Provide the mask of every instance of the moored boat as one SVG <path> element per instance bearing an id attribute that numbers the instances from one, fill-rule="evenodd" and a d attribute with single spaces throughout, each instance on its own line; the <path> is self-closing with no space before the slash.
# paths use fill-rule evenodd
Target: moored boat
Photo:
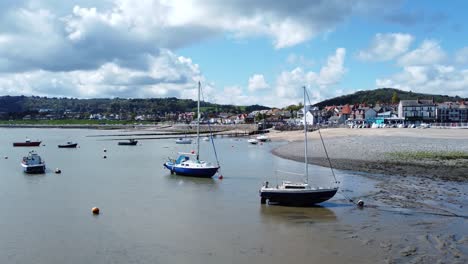
<path id="1" fill-rule="evenodd" d="M 58 148 L 76 148 L 78 144 L 79 143 L 67 142 L 66 144 L 62 144 L 58 145 Z"/>
<path id="2" fill-rule="evenodd" d="M 22 161 L 21 162 L 21 166 L 23 167 L 23 171 L 26 173 L 37 173 L 37 174 L 41 173 L 45 173 L 46 166 L 44 161 L 36 152 L 32 151 L 30 152 L 29 152 L 27 156 L 23 157 Z"/>
<path id="3" fill-rule="evenodd" d="M 129 141 L 118 142 L 118 145 L 137 145 L 138 141 L 134 139 L 129 139 Z"/>
<path id="4" fill-rule="evenodd" d="M 253 138 L 249 139 L 248 138 L 248 143 L 255 145 L 258 144 L 258 140 Z"/>
<path id="5" fill-rule="evenodd" d="M 261 199 L 261 203 L 264 204 L 268 201 L 269 204 L 293 205 L 308 206 L 317 204 L 329 200 L 337 193 L 338 189 L 336 185 L 338 183 L 335 178 L 335 186 L 327 187 L 316 187 L 309 185 L 307 149 L 307 126 L 306 117 L 304 114 L 304 162 L 305 170 L 304 174 L 305 178 L 305 182 L 296 182 L 284 181 L 279 185 L 272 187 L 266 181 L 259 191 Z M 306 89 L 304 86 L 304 107 L 306 104 Z"/>
<path id="6" fill-rule="evenodd" d="M 192 140 L 191 139 L 186 137 L 184 138 L 181 137 L 181 138 L 176 139 L 175 143 L 178 144 L 192 144 Z"/>
<path id="7" fill-rule="evenodd" d="M 261 142 L 265 142 L 269 140 L 269 138 L 267 136 L 262 134 L 263 135 L 258 136 L 256 139 Z"/>
<path id="8" fill-rule="evenodd" d="M 164 167 L 168 169 L 172 173 L 179 175 L 195 177 L 206 178 L 210 178 L 216 174 L 220 168 L 220 167 L 215 148 L 214 141 L 213 142 L 213 147 L 214 151 L 217 161 L 216 165 L 200 160 L 199 154 L 200 150 L 200 101 L 201 85 L 199 81 L 198 86 L 198 92 L 197 115 L 197 151 L 190 153 L 179 153 L 178 159 L 170 159 L 164 163 Z M 194 156 L 191 159 L 190 156 Z"/>
<path id="9" fill-rule="evenodd" d="M 13 145 L 15 147 L 33 147 L 40 146 L 41 142 L 42 141 L 32 141 L 29 139 L 27 139 L 23 142 L 14 142 Z"/>

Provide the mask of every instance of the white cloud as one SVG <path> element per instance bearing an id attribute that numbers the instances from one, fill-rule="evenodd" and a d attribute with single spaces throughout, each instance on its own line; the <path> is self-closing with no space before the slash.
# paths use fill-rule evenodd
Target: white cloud
<path id="1" fill-rule="evenodd" d="M 398 59 L 398 64 L 401 66 L 429 65 L 440 63 L 444 61 L 446 57 L 445 53 L 438 43 L 435 41 L 429 40 L 425 40 L 420 47 L 405 54 Z"/>
<path id="2" fill-rule="evenodd" d="M 259 74 L 256 74 L 249 78 L 248 85 L 248 89 L 251 93 L 252 92 L 259 90 L 263 90 L 269 88 L 269 86 L 266 82 L 263 75 Z"/>
<path id="3" fill-rule="evenodd" d="M 162 50 L 158 57 L 151 56 L 147 57 L 149 66 L 147 70 L 141 70 L 122 67 L 115 63 L 107 63 L 94 70 L 82 70 L 63 72 L 56 72 L 37 70 L 19 73 L 5 73 L 0 75 L 0 93 L 14 95 L 69 96 L 86 98 L 97 97 L 164 97 L 175 96 L 181 98 L 193 98 L 197 80 L 205 81 L 197 66 L 189 58 L 179 57 L 167 50 Z"/>
<path id="4" fill-rule="evenodd" d="M 453 66 L 435 65 L 428 65 L 426 66 L 408 66 L 404 67 L 402 72 L 396 74 L 388 78 L 376 79 L 376 87 L 391 87 L 418 92 L 440 94 L 446 94 L 454 96 L 456 95 L 468 97 L 468 69 L 457 69 Z"/>
<path id="5" fill-rule="evenodd" d="M 468 47 L 464 47 L 456 52 L 455 57 L 455 62 L 459 64 L 468 64 Z"/>
<path id="6" fill-rule="evenodd" d="M 407 51 L 409 47 L 413 41 L 414 37 L 410 34 L 396 33 L 389 33 L 387 34 L 377 33 L 373 39 L 368 49 L 358 52 L 358 58 L 362 60 L 377 61 L 384 61 L 391 60 Z"/>
<path id="7" fill-rule="evenodd" d="M 283 71 L 278 77 L 276 83 L 275 91 L 278 102 L 279 105 L 284 106 L 290 104 L 296 104 L 301 101 L 302 96 L 300 88 L 304 86 L 311 87 L 312 95 L 311 102 L 317 102 L 326 98 L 331 97 L 336 95 L 337 90 L 333 89 L 333 86 L 339 83 L 346 72 L 346 68 L 344 67 L 344 63 L 346 52 L 345 48 L 338 48 L 335 52 L 335 54 L 328 57 L 326 65 L 323 66 L 318 73 L 313 71 L 304 71 L 304 68 L 298 67 L 290 71 Z"/>

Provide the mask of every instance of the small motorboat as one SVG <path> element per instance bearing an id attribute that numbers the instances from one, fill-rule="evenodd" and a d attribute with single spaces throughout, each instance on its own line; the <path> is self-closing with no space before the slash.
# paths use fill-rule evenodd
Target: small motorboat
<path id="1" fill-rule="evenodd" d="M 259 141 L 257 139 L 251 138 L 253 139 L 249 139 L 248 142 L 249 143 L 254 145 L 258 144 Z"/>
<path id="2" fill-rule="evenodd" d="M 138 141 L 134 139 L 129 139 L 129 141 L 118 142 L 118 145 L 133 145 L 131 146 L 137 145 Z"/>
<path id="3" fill-rule="evenodd" d="M 186 137 L 184 138 L 183 139 L 182 137 L 175 140 L 176 144 L 192 144 L 192 139 Z"/>
<path id="4" fill-rule="evenodd" d="M 208 137 L 203 137 L 203 139 L 201 140 L 205 141 L 209 141 L 211 139 Z"/>
<path id="5" fill-rule="evenodd" d="M 256 138 L 256 139 L 261 142 L 265 142 L 269 140 L 269 138 L 265 135 L 261 135 Z"/>
<path id="6" fill-rule="evenodd" d="M 58 145 L 58 148 L 76 148 L 78 144 L 79 143 L 67 142 L 66 144 L 62 144 Z"/>
<path id="7" fill-rule="evenodd" d="M 45 169 L 46 167 L 45 163 L 37 153 L 33 151 L 32 151 L 27 154 L 29 155 L 22 158 L 21 165 L 25 173 L 32 173 L 30 174 L 37 173 L 35 174 L 45 173 Z"/>
<path id="8" fill-rule="evenodd" d="M 13 145 L 15 147 L 33 147 L 40 146 L 41 142 L 42 141 L 31 141 L 30 139 L 26 139 L 25 142 L 14 142 Z"/>

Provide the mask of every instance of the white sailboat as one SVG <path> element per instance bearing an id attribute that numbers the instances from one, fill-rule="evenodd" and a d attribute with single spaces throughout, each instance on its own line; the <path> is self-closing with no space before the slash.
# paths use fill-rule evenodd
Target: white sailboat
<path id="1" fill-rule="evenodd" d="M 268 203 L 273 204 L 296 205 L 314 205 L 328 200 L 334 196 L 338 190 L 338 187 L 314 187 L 309 185 L 307 147 L 307 124 L 305 114 L 304 117 L 304 133 L 305 137 L 304 142 L 304 152 L 305 158 L 304 162 L 305 166 L 305 170 L 304 174 L 305 178 L 305 182 L 299 182 L 283 181 L 280 185 L 273 187 L 269 186 L 268 181 L 261 187 L 260 191 L 261 203 L 264 204 L 268 201 Z M 304 107 L 306 104 L 306 89 L 304 86 Z"/>

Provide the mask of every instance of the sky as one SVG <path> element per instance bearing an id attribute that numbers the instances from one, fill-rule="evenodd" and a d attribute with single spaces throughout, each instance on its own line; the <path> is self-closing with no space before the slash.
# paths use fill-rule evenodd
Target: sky
<path id="1" fill-rule="evenodd" d="M 213 103 L 243 105 L 259 104 L 274 107 L 282 107 L 302 101 L 301 87 L 307 86 L 313 103 L 357 91 L 388 87 L 409 91 L 468 97 L 468 22 L 465 13 L 468 8 L 468 1 L 458 0 L 446 1 L 400 0 L 388 1 L 366 0 L 292 0 L 285 1 L 261 0 L 81 0 L 73 1 L 51 0 L 1 0 L 0 5 L 0 95 L 26 95 L 83 98 L 139 98 L 172 97 L 196 100 L 197 82 L 201 81 L 205 100 Z"/>

